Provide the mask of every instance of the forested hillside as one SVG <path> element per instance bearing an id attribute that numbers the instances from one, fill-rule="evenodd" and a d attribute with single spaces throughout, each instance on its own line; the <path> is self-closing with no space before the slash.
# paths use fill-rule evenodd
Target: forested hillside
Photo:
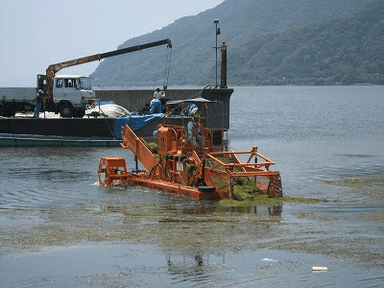
<path id="1" fill-rule="evenodd" d="M 117 48 L 122 48 L 170 37 L 173 43 L 171 67 L 168 85 L 215 85 L 215 29 L 214 18 L 220 18 L 219 26 L 222 32 L 218 37 L 219 43 L 225 41 L 228 46 L 228 85 L 274 85 L 287 84 L 310 85 L 352 84 L 361 83 L 384 84 L 384 55 L 383 51 L 384 35 L 384 0 L 294 0 L 290 1 L 280 0 L 227 0 L 215 8 L 203 12 L 197 15 L 181 18 L 170 25 L 154 32 L 131 39 Z M 166 74 L 165 67 L 167 52 L 165 47 L 157 47 L 149 50 L 104 60 L 91 76 L 100 80 L 102 86 L 117 85 L 162 85 Z"/>

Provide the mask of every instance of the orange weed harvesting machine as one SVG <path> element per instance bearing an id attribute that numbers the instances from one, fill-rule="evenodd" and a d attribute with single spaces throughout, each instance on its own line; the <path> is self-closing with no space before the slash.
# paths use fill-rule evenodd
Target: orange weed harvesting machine
<path id="1" fill-rule="evenodd" d="M 262 193 L 266 194 L 270 197 L 282 197 L 281 177 L 278 171 L 272 171 L 269 167 L 275 163 L 259 153 L 255 146 L 249 151 L 239 152 L 225 151 L 214 146 L 212 130 L 205 128 L 200 128 L 201 136 L 205 138 L 205 143 L 196 147 L 192 141 L 188 141 L 185 125 L 164 125 L 160 124 L 157 128 L 157 151 L 150 151 L 145 140 L 137 136 L 127 124 L 122 130 L 122 142 L 120 146 L 125 149 L 129 149 L 133 152 L 136 163 L 136 170 L 128 172 L 125 159 L 120 157 L 101 157 L 98 169 L 98 179 L 100 185 L 109 187 L 131 185 L 137 185 L 198 199 L 234 199 L 234 187 L 240 178 L 245 177 L 252 181 Z M 138 160 L 145 167 L 145 171 L 138 171 Z M 240 158 L 248 159 L 241 163 Z"/>

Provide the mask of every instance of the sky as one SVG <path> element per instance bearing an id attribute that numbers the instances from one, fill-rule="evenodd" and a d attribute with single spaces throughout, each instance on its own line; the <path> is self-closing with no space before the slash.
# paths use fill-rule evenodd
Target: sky
<path id="1" fill-rule="evenodd" d="M 215 7 L 225 0 L 82 0 L 0 0 L 0 87 L 36 87 L 36 74 L 44 74 L 47 67 L 51 64 L 78 58 L 85 56 L 112 51 L 128 39 L 158 30 L 172 23 L 179 18 L 196 14 Z M 75 74 L 88 75 L 96 69 L 98 62 L 93 62 L 61 70 L 58 74 Z"/>

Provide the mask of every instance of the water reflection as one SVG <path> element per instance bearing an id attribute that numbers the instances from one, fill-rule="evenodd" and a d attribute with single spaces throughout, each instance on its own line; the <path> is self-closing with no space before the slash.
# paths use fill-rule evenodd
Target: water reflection
<path id="1" fill-rule="evenodd" d="M 236 206 L 221 206 L 216 202 L 200 203 L 196 205 L 191 204 L 178 206 L 172 205 L 167 205 L 163 206 L 163 209 L 167 209 L 169 211 L 174 211 L 178 213 L 189 215 L 211 215 L 214 213 L 237 213 L 250 214 L 262 216 L 276 216 L 281 217 L 282 213 L 282 203 L 278 202 L 271 204 L 259 204 L 247 202 L 238 202 Z"/>
<path id="2" fill-rule="evenodd" d="M 168 272 L 173 278 L 174 282 L 184 282 L 193 279 L 194 282 L 202 284 L 207 284 L 211 282 L 214 283 L 215 274 L 222 269 L 225 269 L 225 252 L 221 256 L 213 255 L 205 255 L 201 252 L 198 252 L 194 255 L 176 255 L 168 254 L 166 258 L 167 264 Z"/>
<path id="3" fill-rule="evenodd" d="M 253 203 L 245 203 L 244 205 L 227 207 L 222 207 L 216 203 L 208 206 L 202 205 L 195 206 L 193 207 L 179 208 L 179 211 L 181 214 L 192 215 L 211 215 L 214 213 L 236 213 L 249 214 L 261 216 L 274 216 L 281 217 L 282 213 L 282 203 L 276 203 L 268 205 L 260 205 Z M 167 206 L 163 207 L 169 211 L 174 210 L 172 211 L 178 210 L 178 208 L 173 207 L 165 207 Z"/>
<path id="4" fill-rule="evenodd" d="M 234 207 L 218 207 L 215 211 L 222 212 L 230 212 L 243 213 L 247 213 L 262 216 L 276 216 L 281 217 L 282 213 L 282 205 L 281 203 L 277 203 L 269 205 L 258 205 L 254 203 L 252 203 L 249 205 L 240 206 Z"/>
<path id="5" fill-rule="evenodd" d="M 179 204 L 167 204 L 163 203 L 159 205 L 155 204 L 140 204 L 131 207 L 124 205 L 115 205 L 112 210 L 111 204 L 101 204 L 100 210 L 110 212 L 110 211 L 119 212 L 117 211 L 126 212 L 125 210 L 136 209 L 140 207 L 147 210 L 150 206 L 154 211 L 154 215 L 161 211 L 162 214 L 175 215 L 189 215 L 194 216 L 203 215 L 213 215 L 216 213 L 222 214 L 229 213 L 237 213 L 264 216 L 274 216 L 281 217 L 282 213 L 282 203 L 278 202 L 271 204 L 257 204 L 244 201 L 237 204 L 237 206 L 221 206 L 215 201 L 211 201 L 187 202 L 179 201 Z"/>

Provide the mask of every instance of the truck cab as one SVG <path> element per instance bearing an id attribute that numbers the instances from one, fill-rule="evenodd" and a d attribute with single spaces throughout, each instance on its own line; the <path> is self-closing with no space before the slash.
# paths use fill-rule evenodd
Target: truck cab
<path id="1" fill-rule="evenodd" d="M 61 116 L 66 118 L 73 117 L 83 117 L 87 106 L 91 104 L 95 99 L 95 93 L 92 88 L 90 78 L 85 76 L 71 75 L 58 75 L 54 77 L 53 90 L 53 100 L 55 108 L 55 112 L 60 112 Z"/>

